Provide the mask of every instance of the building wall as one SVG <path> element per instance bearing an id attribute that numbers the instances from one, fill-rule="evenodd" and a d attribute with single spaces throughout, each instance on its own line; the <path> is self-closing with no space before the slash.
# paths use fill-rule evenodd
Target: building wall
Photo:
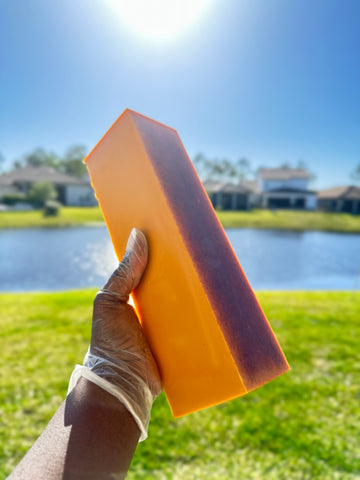
<path id="1" fill-rule="evenodd" d="M 97 201 L 96 201 L 92 187 L 89 185 L 67 185 L 65 188 L 65 205 L 70 206 L 93 206 L 97 205 Z"/>
<path id="2" fill-rule="evenodd" d="M 247 210 L 249 207 L 249 200 L 247 194 L 236 193 L 220 192 L 214 192 L 209 194 L 210 199 L 214 207 L 214 208 L 224 210 Z"/>
<path id="3" fill-rule="evenodd" d="M 313 195 L 307 195 L 305 205 L 305 209 L 308 210 L 315 210 L 317 207 L 317 198 L 316 194 L 311 194 Z"/>
<path id="4" fill-rule="evenodd" d="M 318 206 L 319 210 L 326 211 L 341 212 L 345 213 L 360 214 L 360 199 L 319 199 L 318 202 Z"/>
<path id="5" fill-rule="evenodd" d="M 253 193 L 250 193 L 249 196 L 248 204 L 248 208 L 261 208 L 262 198 L 260 194 Z"/>
<path id="6" fill-rule="evenodd" d="M 263 207 L 268 208 L 278 208 L 299 209 L 312 210 L 316 209 L 317 199 L 315 194 L 290 193 L 282 192 L 265 192 L 263 195 Z"/>
<path id="7" fill-rule="evenodd" d="M 335 211 L 336 209 L 336 200 L 332 199 L 318 199 L 317 206 L 318 204 L 318 209 L 324 211 Z"/>
<path id="8" fill-rule="evenodd" d="M 266 180 L 260 179 L 260 189 L 263 191 L 270 191 L 275 189 L 286 188 L 291 188 L 303 190 L 308 190 L 308 179 L 302 178 L 293 178 L 288 180 Z"/>

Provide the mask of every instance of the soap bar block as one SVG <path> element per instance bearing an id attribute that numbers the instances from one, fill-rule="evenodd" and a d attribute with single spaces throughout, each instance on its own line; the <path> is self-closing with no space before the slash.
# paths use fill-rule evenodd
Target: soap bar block
<path id="1" fill-rule="evenodd" d="M 122 258 L 131 228 L 136 227 L 143 231 L 149 241 L 149 263 L 139 286 L 133 294 L 134 302 L 150 347 L 158 364 L 165 392 L 174 416 L 181 416 L 240 396 L 268 382 L 288 370 L 288 364 L 232 248 L 176 131 L 151 119 L 126 109 L 88 156 L 85 161 L 118 258 Z"/>

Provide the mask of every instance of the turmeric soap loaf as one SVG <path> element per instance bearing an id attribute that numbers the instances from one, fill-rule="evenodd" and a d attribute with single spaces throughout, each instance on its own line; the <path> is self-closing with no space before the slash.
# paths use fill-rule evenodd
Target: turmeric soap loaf
<path id="1" fill-rule="evenodd" d="M 122 258 L 130 230 L 135 226 L 144 232 L 149 243 L 149 262 L 141 283 L 133 294 L 134 302 L 149 344 L 158 364 L 165 392 L 174 416 L 180 416 L 245 394 L 287 371 L 289 367 L 269 324 L 251 288 L 176 131 L 151 119 L 126 109 L 88 156 L 86 161 L 92 183 L 110 234 L 118 259 Z"/>

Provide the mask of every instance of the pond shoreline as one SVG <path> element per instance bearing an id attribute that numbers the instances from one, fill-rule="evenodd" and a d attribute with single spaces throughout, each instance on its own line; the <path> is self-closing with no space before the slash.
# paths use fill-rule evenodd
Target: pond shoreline
<path id="1" fill-rule="evenodd" d="M 344 230 L 312 228 L 302 228 L 271 226 L 260 226 L 238 225 L 227 225 L 222 223 L 224 230 L 246 230 L 250 229 L 262 231 L 274 231 L 288 233 L 300 233 L 313 232 L 335 234 L 358 235 L 360 230 Z M 0 231 L 19 230 L 23 229 L 30 230 L 34 229 L 47 230 L 56 230 L 76 228 L 92 228 L 106 226 L 105 221 L 98 221 L 96 222 L 67 223 L 55 224 L 57 223 L 27 225 L 25 226 L 22 225 L 0 226 Z"/>
<path id="2" fill-rule="evenodd" d="M 312 231 L 346 233 L 360 233 L 360 217 L 343 213 L 309 212 L 304 211 L 284 210 L 273 211 L 269 210 L 254 210 L 250 211 L 215 211 L 223 227 L 229 229 L 237 228 L 242 229 L 247 228 L 301 232 Z M 44 217 L 42 211 L 36 210 L 23 212 L 15 211 L 6 211 L 0 212 L 0 229 L 31 228 L 62 228 L 84 226 L 97 226 L 105 225 L 99 207 L 62 207 L 59 216 L 49 217 Z"/>

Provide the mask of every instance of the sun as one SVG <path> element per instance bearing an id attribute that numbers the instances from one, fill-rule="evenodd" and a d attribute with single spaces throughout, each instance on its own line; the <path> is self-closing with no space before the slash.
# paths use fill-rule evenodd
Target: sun
<path id="1" fill-rule="evenodd" d="M 120 17 L 123 24 L 137 36 L 147 39 L 157 41 L 167 40 L 178 36 L 183 33 L 196 24 L 211 2 L 213 0 L 110 0 L 116 12 Z"/>

